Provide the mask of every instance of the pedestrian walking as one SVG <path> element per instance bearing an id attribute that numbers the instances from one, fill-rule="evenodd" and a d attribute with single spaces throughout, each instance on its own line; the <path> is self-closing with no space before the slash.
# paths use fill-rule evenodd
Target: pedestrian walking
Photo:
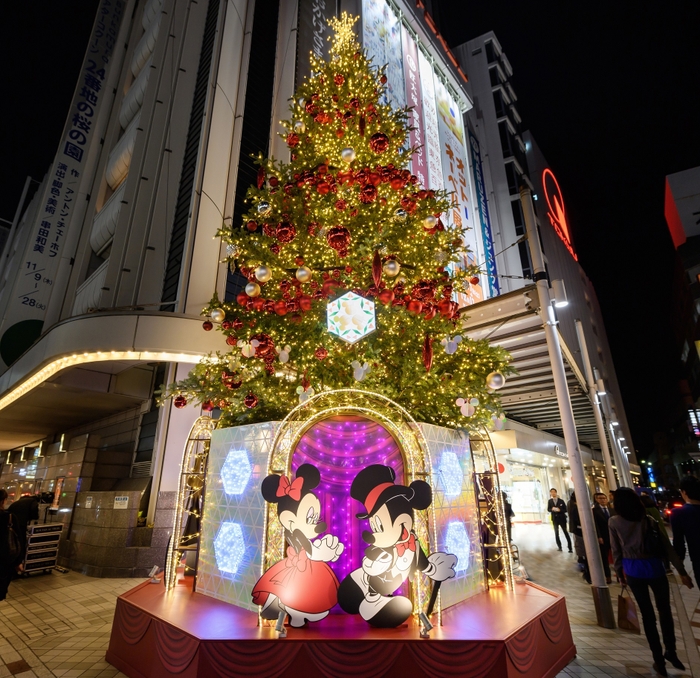
<path id="1" fill-rule="evenodd" d="M 504 507 L 505 518 L 506 522 L 506 526 L 508 538 L 508 542 L 511 543 L 512 541 L 512 519 L 515 515 L 511 504 L 505 491 L 502 491 L 502 495 Z"/>
<path id="2" fill-rule="evenodd" d="M 609 563 L 610 543 L 610 538 L 608 526 L 608 522 L 611 516 L 608 506 L 608 496 L 604 493 L 596 493 L 594 496 L 595 504 L 593 508 L 593 514 L 598 540 L 606 581 L 608 584 L 612 583 L 611 574 Z"/>
<path id="3" fill-rule="evenodd" d="M 40 494 L 34 495 L 26 495 L 9 505 L 7 510 L 12 516 L 13 524 L 15 532 L 20 542 L 21 548 L 21 557 L 20 562 L 24 560 L 27 544 L 27 528 L 31 521 L 39 519 L 39 514 Z"/>
<path id="4" fill-rule="evenodd" d="M 665 659 L 678 669 L 685 670 L 684 666 L 676 654 L 676 640 L 670 602 L 670 590 L 661 554 L 665 553 L 680 575 L 683 583 L 690 589 L 694 585 L 685 570 L 682 562 L 673 548 L 666 534 L 659 529 L 655 521 L 647 515 L 642 501 L 633 489 L 622 487 L 615 491 L 615 501 L 616 515 L 610 518 L 608 523 L 615 569 L 622 584 L 629 586 L 638 604 L 642 617 L 645 634 L 654 659 L 653 667 L 661 676 L 666 676 Z M 657 629 L 655 612 L 649 589 L 653 591 L 665 648 L 664 653 Z"/>
<path id="5" fill-rule="evenodd" d="M 693 475 L 686 475 L 680 482 L 680 492 L 685 502 L 684 506 L 674 509 L 671 514 L 671 525 L 673 536 L 673 546 L 681 560 L 685 560 L 686 542 L 696 583 L 700 587 L 700 479 Z"/>
<path id="6" fill-rule="evenodd" d="M 575 492 L 573 492 L 570 498 L 568 507 L 569 515 L 569 529 L 574 537 L 574 549 L 578 559 L 578 563 L 583 566 L 582 578 L 589 584 L 591 584 L 590 574 L 586 554 L 582 528 L 580 518 Z"/>
<path id="7" fill-rule="evenodd" d="M 567 530 L 567 506 L 563 499 L 559 498 L 556 488 L 550 489 L 550 499 L 548 500 L 547 511 L 550 513 L 555 535 L 556 544 L 559 551 L 562 551 L 562 546 L 559 534 L 559 529 L 561 528 L 566 539 L 569 553 L 572 553 L 572 546 L 569 534 Z"/>
<path id="8" fill-rule="evenodd" d="M 11 535 L 12 525 L 12 517 L 5 509 L 5 504 L 9 495 L 4 489 L 0 489 L 0 601 L 5 600 L 8 590 L 10 584 L 14 575 L 19 555 L 19 542 L 14 543 L 15 548 L 12 549 Z"/>

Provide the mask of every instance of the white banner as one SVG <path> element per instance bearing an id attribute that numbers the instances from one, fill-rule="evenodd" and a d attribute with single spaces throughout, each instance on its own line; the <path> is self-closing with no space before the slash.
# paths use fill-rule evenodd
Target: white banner
<path id="1" fill-rule="evenodd" d="M 94 128 L 100 103 L 105 95 L 103 86 L 126 3 L 122 0 L 101 0 L 72 103 L 56 157 L 45 182 L 37 216 L 31 230 L 14 284 L 9 294 L 0 332 L 0 356 L 5 366 L 14 360 L 40 336 L 62 249 L 75 206 L 78 187 L 87 158 L 87 150 L 95 135 Z"/>
<path id="2" fill-rule="evenodd" d="M 420 49 L 418 55 L 421 86 L 423 97 L 422 103 L 425 137 L 425 154 L 428 173 L 428 188 L 435 190 L 441 190 L 445 188 L 442 167 L 437 111 L 433 81 L 433 69 Z"/>

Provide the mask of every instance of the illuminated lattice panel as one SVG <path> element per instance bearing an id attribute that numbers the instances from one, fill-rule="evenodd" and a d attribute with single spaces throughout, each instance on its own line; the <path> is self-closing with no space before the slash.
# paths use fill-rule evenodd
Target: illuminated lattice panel
<path id="1" fill-rule="evenodd" d="M 269 422 L 214 430 L 212 435 L 208 463 L 197 580 L 197 592 L 257 613 L 259 607 L 252 603 L 251 592 L 262 571 L 262 557 L 266 504 L 260 492 L 260 484 L 267 472 L 267 464 L 277 423 Z"/>
<path id="2" fill-rule="evenodd" d="M 327 326 L 329 332 L 336 335 L 343 340 L 351 344 L 355 343 L 376 329 L 375 312 L 374 302 L 357 295 L 352 292 L 348 292 L 337 299 L 328 303 L 327 312 Z"/>
<path id="3" fill-rule="evenodd" d="M 455 577 L 443 582 L 440 591 L 442 608 L 445 609 L 478 593 L 483 592 L 485 588 L 480 541 L 479 516 L 474 489 L 473 460 L 468 439 L 453 429 L 425 424 L 419 424 L 429 447 L 433 468 L 432 480 L 434 529 L 437 535 L 437 550 L 455 554 L 458 559 L 455 569 Z"/>

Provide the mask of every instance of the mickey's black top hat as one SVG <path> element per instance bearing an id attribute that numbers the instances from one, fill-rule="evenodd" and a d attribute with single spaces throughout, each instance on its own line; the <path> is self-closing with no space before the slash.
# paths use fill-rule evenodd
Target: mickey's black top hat
<path id="1" fill-rule="evenodd" d="M 364 469 L 355 477 L 350 490 L 351 497 L 359 501 L 365 505 L 365 512 L 356 514 L 357 519 L 368 519 L 388 501 L 398 496 L 403 496 L 410 500 L 415 492 L 409 487 L 394 484 L 396 474 L 392 468 L 384 465 L 370 465 Z"/>

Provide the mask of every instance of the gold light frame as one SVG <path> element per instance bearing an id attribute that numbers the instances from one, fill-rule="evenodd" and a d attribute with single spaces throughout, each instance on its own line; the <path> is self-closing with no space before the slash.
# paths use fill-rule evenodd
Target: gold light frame
<path id="1" fill-rule="evenodd" d="M 402 454 L 405 472 L 410 482 L 420 478 L 432 485 L 432 462 L 428 445 L 417 423 L 404 408 L 383 395 L 357 389 L 339 389 L 319 393 L 292 410 L 282 422 L 274 438 L 268 463 L 268 473 L 279 473 L 290 475 L 293 452 L 302 436 L 315 424 L 330 417 L 342 415 L 356 415 L 369 419 L 383 426 L 396 441 Z M 283 529 L 276 517 L 274 506 L 268 504 L 265 516 L 263 554 L 261 574 L 273 564 L 284 557 L 284 536 Z M 428 511 L 415 511 L 415 530 L 420 541 L 433 551 L 437 550 L 435 516 L 430 507 Z M 430 596 L 431 586 L 426 577 L 415 577 L 412 588 L 415 615 L 424 610 L 424 603 Z M 439 623 L 441 613 L 439 597 L 436 609 Z"/>
<path id="2" fill-rule="evenodd" d="M 166 590 L 171 590 L 175 587 L 177 578 L 177 570 L 184 550 L 179 549 L 185 514 L 189 513 L 185 505 L 189 492 L 192 487 L 192 482 L 200 482 L 199 489 L 203 492 L 206 473 L 206 464 L 204 469 L 196 469 L 197 458 L 203 451 L 207 453 L 213 430 L 217 427 L 218 421 L 207 415 L 199 417 L 192 426 L 185 447 L 181 468 L 173 530 L 168 547 L 164 580 Z"/>

